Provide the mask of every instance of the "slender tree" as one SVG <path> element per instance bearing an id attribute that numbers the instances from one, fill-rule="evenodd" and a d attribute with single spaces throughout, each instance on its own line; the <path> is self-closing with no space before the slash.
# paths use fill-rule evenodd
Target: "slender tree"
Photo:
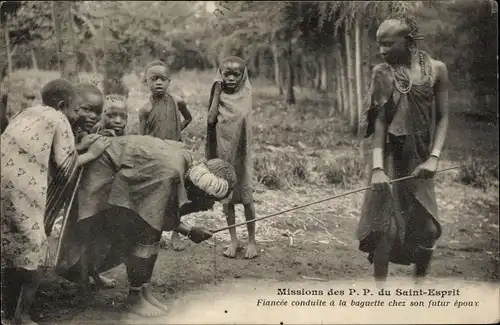
<path id="1" fill-rule="evenodd" d="M 73 20 L 72 8 L 75 2 L 71 1 L 53 1 L 52 4 L 55 35 L 57 40 L 57 53 L 60 71 L 62 77 L 74 83 L 78 82 L 78 67 Z"/>

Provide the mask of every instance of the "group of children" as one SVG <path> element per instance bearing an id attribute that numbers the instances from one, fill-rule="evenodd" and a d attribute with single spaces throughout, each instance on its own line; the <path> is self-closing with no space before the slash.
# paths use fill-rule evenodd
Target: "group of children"
<path id="1" fill-rule="evenodd" d="M 43 104 L 27 108 L 16 115 L 2 133 L 2 163 L 7 163 L 2 169 L 2 265 L 3 285 L 8 293 L 4 310 L 8 319 L 16 319 L 24 324 L 35 324 L 28 315 L 40 278 L 38 267 L 43 261 L 42 252 L 55 215 L 66 202 L 69 184 L 74 184 L 78 168 L 98 158 L 110 144 L 110 137 L 124 136 L 128 118 L 128 109 L 125 97 L 118 95 L 103 96 L 96 86 L 86 83 L 72 85 L 63 79 L 56 79 L 46 84 L 41 91 Z M 219 141 L 207 154 L 207 161 L 217 156 L 235 165 L 237 179 L 235 189 L 224 202 L 224 211 L 229 214 L 228 223 L 234 223 L 234 204 L 244 203 L 247 218 L 255 218 L 250 185 L 252 167 L 248 151 L 251 143 L 250 132 L 240 133 L 246 128 L 250 129 L 249 116 L 251 105 L 251 90 L 245 65 L 241 59 L 229 56 L 221 65 L 220 76 L 215 82 L 217 92 L 212 94 L 211 102 L 216 101 L 220 108 L 235 109 L 230 104 L 230 97 L 237 97 L 242 88 L 247 106 L 239 118 L 226 118 L 212 106 L 211 115 L 220 117 L 216 123 L 212 117 L 208 125 L 213 126 L 219 124 L 217 138 L 231 139 L 230 147 Z M 185 103 L 171 96 L 167 91 L 170 81 L 170 73 L 167 65 L 161 61 L 152 61 L 144 70 L 144 83 L 152 93 L 150 99 L 139 111 L 139 133 L 164 140 L 182 141 L 181 132 L 192 122 L 192 117 Z M 257 257 L 254 227 L 253 223 L 249 227 L 249 245 L 246 258 Z M 175 250 L 183 250 L 178 232 L 174 231 L 172 235 L 172 243 Z M 105 285 L 112 285 L 110 280 L 100 276 L 94 280 Z M 234 249 L 225 256 L 234 257 L 236 252 L 235 236 L 231 233 Z M 235 110 L 232 115 L 240 113 Z"/>
<path id="2" fill-rule="evenodd" d="M 432 178 L 436 171 L 448 128 L 448 73 L 445 63 L 434 59 L 417 47 L 416 42 L 420 37 L 416 23 L 404 15 L 396 15 L 382 23 L 377 32 L 377 39 L 384 62 L 373 69 L 366 136 L 373 136 L 373 158 L 370 180 L 372 187 L 366 194 L 357 231 L 361 251 L 368 253 L 370 261 L 374 263 L 374 275 L 377 280 L 386 280 L 389 262 L 416 266 L 415 275 L 421 277 L 426 276 L 436 242 L 441 235 L 441 227 L 437 217 L 437 205 Z M 45 210 L 55 211 L 53 198 L 63 191 L 57 186 L 67 183 L 77 167 L 99 157 L 109 144 L 109 137 L 123 136 L 127 120 L 128 110 L 124 96 L 111 95 L 104 98 L 97 87 L 87 84 L 76 85 L 76 93 L 69 82 L 59 80 L 47 84 L 42 91 L 43 106 L 32 107 L 18 114 L 2 135 L 2 265 L 3 281 L 18 291 L 10 297 L 19 297 L 19 301 L 7 300 L 5 304 L 11 318 L 15 309 L 26 324 L 33 324 L 27 314 L 38 282 L 36 270 L 44 237 L 43 228 Z M 220 158 L 234 168 L 236 179 L 233 190 L 224 199 L 224 212 L 229 226 L 235 223 L 234 204 L 244 204 L 246 220 L 255 219 L 251 181 L 252 177 L 251 126 L 252 89 L 244 61 L 236 57 L 228 57 L 221 61 L 217 77 L 212 86 L 207 121 L 206 159 Z M 192 117 L 184 102 L 174 99 L 167 91 L 170 81 L 168 66 L 160 61 L 154 61 L 147 66 L 144 73 L 144 82 L 151 92 L 150 100 L 139 110 L 140 134 L 166 140 L 182 141 L 181 132 L 191 123 Z M 247 223 L 249 238 L 245 258 L 257 257 L 254 223 Z M 231 243 L 223 255 L 234 258 L 239 245 L 234 228 L 231 228 Z M 57 166 L 54 180 L 47 188 L 48 164 Z M 399 178 L 410 174 L 416 177 L 395 184 L 389 189 L 389 178 Z M 182 250 L 178 234 L 174 232 L 171 238 L 175 249 Z M 107 136 L 95 138 L 87 136 L 93 133 Z"/>

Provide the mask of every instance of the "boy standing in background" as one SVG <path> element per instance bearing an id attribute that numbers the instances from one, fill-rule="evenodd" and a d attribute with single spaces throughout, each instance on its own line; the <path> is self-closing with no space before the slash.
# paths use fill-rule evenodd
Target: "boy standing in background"
<path id="1" fill-rule="evenodd" d="M 139 110 L 139 133 L 142 135 L 148 135 L 159 138 L 163 140 L 169 140 L 182 141 L 182 136 L 181 132 L 191 123 L 192 117 L 185 103 L 181 100 L 176 100 L 167 92 L 171 79 L 170 73 L 167 64 L 159 60 L 155 60 L 147 65 L 145 69 L 143 82 L 148 87 L 151 92 L 150 100 Z M 179 234 L 173 231 L 171 239 L 174 250 L 179 251 L 185 248 L 181 241 Z M 185 119 L 182 122 L 180 115 Z"/>

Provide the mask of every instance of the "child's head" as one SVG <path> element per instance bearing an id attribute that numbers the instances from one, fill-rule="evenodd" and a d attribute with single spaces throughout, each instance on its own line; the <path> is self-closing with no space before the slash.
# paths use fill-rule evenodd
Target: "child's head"
<path id="1" fill-rule="evenodd" d="M 80 105 L 81 98 L 73 85 L 68 81 L 61 78 L 57 78 L 47 83 L 42 87 L 41 94 L 43 104 L 45 105 L 61 111 L 65 114 L 72 125 L 78 122 L 78 109 Z"/>
<path id="2" fill-rule="evenodd" d="M 246 65 L 244 61 L 240 58 L 235 56 L 229 56 L 221 60 L 220 66 L 220 70 L 224 84 L 224 88 L 230 90 L 234 90 L 238 89 L 241 84 L 244 80 Z"/>
<path id="3" fill-rule="evenodd" d="M 104 111 L 102 115 L 102 121 L 101 121 L 103 128 L 108 129 L 114 130 L 116 135 L 123 135 L 127 123 L 128 115 L 128 111 L 125 97 L 120 95 L 113 94 L 106 96 Z"/>
<path id="4" fill-rule="evenodd" d="M 154 97 L 160 97 L 164 96 L 167 91 L 169 85 L 171 80 L 169 68 L 167 64 L 160 60 L 156 60 L 149 63 L 146 67 L 144 73 L 144 83 L 150 90 Z"/>
<path id="5" fill-rule="evenodd" d="M 95 125 L 99 122 L 100 117 L 102 113 L 104 103 L 104 99 L 102 94 L 100 90 L 95 86 L 89 83 L 80 83 L 75 86 L 78 93 L 82 99 L 78 112 L 79 118 L 78 125 L 82 130 L 86 132 L 90 132 Z"/>

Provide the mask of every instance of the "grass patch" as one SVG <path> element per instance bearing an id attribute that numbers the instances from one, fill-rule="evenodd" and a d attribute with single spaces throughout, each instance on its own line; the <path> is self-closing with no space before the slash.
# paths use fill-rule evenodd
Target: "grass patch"
<path id="1" fill-rule="evenodd" d="M 343 187 L 347 187 L 352 185 L 357 184 L 364 179 L 365 175 L 365 164 L 358 155 L 348 155 L 342 156 L 336 159 L 332 162 L 326 164 L 321 168 L 324 181 L 328 184 L 340 185 Z"/>
<path id="2" fill-rule="evenodd" d="M 288 153 L 280 153 L 276 154 L 268 153 L 259 153 L 254 159 L 254 168 L 255 180 L 269 189 L 277 190 L 299 185 L 303 183 L 308 179 L 309 173 L 306 158 Z"/>
<path id="3" fill-rule="evenodd" d="M 462 165 L 459 171 L 457 178 L 458 181 L 463 184 L 486 190 L 492 187 L 498 187 L 498 182 L 499 168 L 498 163 L 486 160 L 474 159 L 469 159 L 466 163 Z"/>
<path id="4" fill-rule="evenodd" d="M 307 184 L 320 186 L 327 185 L 334 185 L 342 187 L 347 187 L 358 184 L 365 176 L 365 163 L 359 154 L 354 150 L 348 151 L 335 157 L 331 151 L 325 151 L 305 156 L 304 154 L 294 150 L 282 150 L 275 152 L 262 152 L 256 155 L 254 162 L 255 180 L 269 189 L 287 189 L 291 187 L 305 185 Z"/>

